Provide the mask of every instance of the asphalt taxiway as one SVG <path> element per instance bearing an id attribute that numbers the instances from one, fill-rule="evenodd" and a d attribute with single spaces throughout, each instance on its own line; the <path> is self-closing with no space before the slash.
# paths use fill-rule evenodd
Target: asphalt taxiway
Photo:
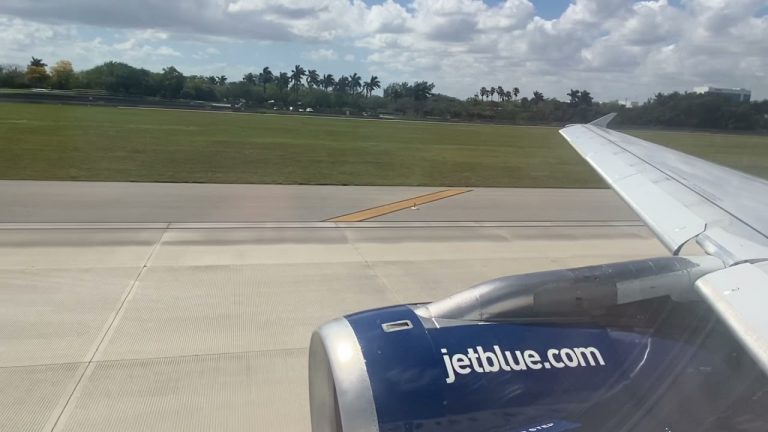
<path id="1" fill-rule="evenodd" d="M 25 431 L 210 431 L 272 430 L 308 431 L 307 348 L 311 331 L 325 321 L 353 311 L 393 304 L 435 300 L 490 278 L 516 273 L 666 255 L 662 246 L 615 194 L 609 190 L 477 189 L 356 222 L 333 222 L 328 220 L 449 189 L 443 188 L 144 184 L 45 182 L 0 182 L 0 430 Z"/>

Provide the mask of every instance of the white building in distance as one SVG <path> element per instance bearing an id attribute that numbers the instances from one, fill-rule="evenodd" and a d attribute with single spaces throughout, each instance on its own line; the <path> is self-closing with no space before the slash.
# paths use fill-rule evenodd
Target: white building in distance
<path id="1" fill-rule="evenodd" d="M 749 102 L 751 98 L 751 91 L 743 88 L 720 88 L 708 86 L 701 86 L 699 87 L 694 87 L 693 92 L 701 94 L 710 93 L 725 96 L 736 102 Z"/>
<path id="2" fill-rule="evenodd" d="M 640 103 L 636 101 L 631 101 L 624 99 L 626 100 L 619 100 L 615 101 L 616 103 L 620 105 L 628 108 L 632 108 L 639 107 Z"/>

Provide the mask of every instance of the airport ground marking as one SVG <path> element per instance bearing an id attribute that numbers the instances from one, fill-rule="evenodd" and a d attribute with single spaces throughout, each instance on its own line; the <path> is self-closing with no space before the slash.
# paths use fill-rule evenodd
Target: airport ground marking
<path id="1" fill-rule="evenodd" d="M 466 193 L 471 191 L 471 189 L 448 189 L 431 193 L 391 203 L 336 217 L 327 220 L 327 222 L 359 222 L 364 221 L 406 209 L 433 202 L 439 200 Z"/>

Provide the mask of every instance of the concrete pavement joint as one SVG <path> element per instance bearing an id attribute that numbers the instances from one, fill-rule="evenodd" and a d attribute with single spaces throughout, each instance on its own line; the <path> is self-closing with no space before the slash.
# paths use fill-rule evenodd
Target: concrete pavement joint
<path id="1" fill-rule="evenodd" d="M 387 283 L 386 279 L 380 275 L 372 265 L 367 258 L 358 248 L 345 231 L 344 235 L 347 241 L 352 248 L 357 254 L 362 259 L 369 270 L 380 282 L 385 289 L 391 293 L 397 300 L 399 304 L 404 304 L 405 302 L 400 294 Z"/>
<path id="2" fill-rule="evenodd" d="M 483 222 L 457 221 L 440 221 L 386 222 L 372 221 L 350 222 L 260 222 L 226 223 L 207 222 L 137 223 L 126 224 L 114 223 L 78 223 L 74 224 L 66 223 L 0 223 L 0 230 L 72 230 L 105 229 L 153 229 L 174 230 L 197 229 L 240 229 L 244 228 L 263 229 L 318 228 L 322 229 L 335 228 L 428 228 L 432 227 L 447 228 L 454 227 L 458 228 L 469 227 L 531 227 L 535 228 L 558 227 L 583 227 L 606 226 L 614 227 L 631 226 L 644 226 L 641 220 L 584 220 L 582 221 L 505 221 Z"/>
<path id="3" fill-rule="evenodd" d="M 153 246 L 133 281 L 131 282 L 118 307 L 107 324 L 102 330 L 101 335 L 94 347 L 89 351 L 91 353 L 85 365 L 83 372 L 81 373 L 64 405 L 52 425 L 50 430 L 54 431 L 63 426 L 72 407 L 76 402 L 82 388 L 80 385 L 86 377 L 92 373 L 94 360 L 97 355 L 104 344 L 109 338 L 116 323 L 122 315 L 125 306 L 128 300 L 132 295 L 139 280 L 144 273 L 152 257 L 158 248 L 170 224 L 166 224 L 166 229 L 159 237 L 157 241 Z"/>
<path id="4" fill-rule="evenodd" d="M 270 352 L 286 352 L 307 350 L 309 347 L 292 347 L 290 348 L 262 349 L 239 351 L 228 351 L 215 353 L 188 354 L 167 356 L 145 357 L 132 357 L 116 359 L 98 360 L 92 360 L 91 364 L 109 364 L 109 363 L 159 360 L 189 358 L 210 357 L 229 355 L 236 355 L 257 353 Z M 56 366 L 77 365 L 87 366 L 89 362 L 81 362 L 44 363 L 36 364 L 28 364 L 20 365 L 0 366 L 0 369 L 17 369 Z"/>

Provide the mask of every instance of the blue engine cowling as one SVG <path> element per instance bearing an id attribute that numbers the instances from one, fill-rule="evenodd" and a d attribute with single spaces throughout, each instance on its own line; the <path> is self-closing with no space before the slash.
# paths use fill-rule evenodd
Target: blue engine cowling
<path id="1" fill-rule="evenodd" d="M 441 319 L 417 313 L 418 306 L 399 306 L 358 313 L 327 323 L 313 334 L 309 351 L 310 400 L 313 431 L 556 431 L 577 430 L 587 431 L 768 430 L 768 385 L 762 372 L 722 328 L 705 305 L 675 302 L 666 297 L 635 302 L 619 311 L 608 309 L 599 317 L 588 320 L 558 317 L 499 321 Z"/>

